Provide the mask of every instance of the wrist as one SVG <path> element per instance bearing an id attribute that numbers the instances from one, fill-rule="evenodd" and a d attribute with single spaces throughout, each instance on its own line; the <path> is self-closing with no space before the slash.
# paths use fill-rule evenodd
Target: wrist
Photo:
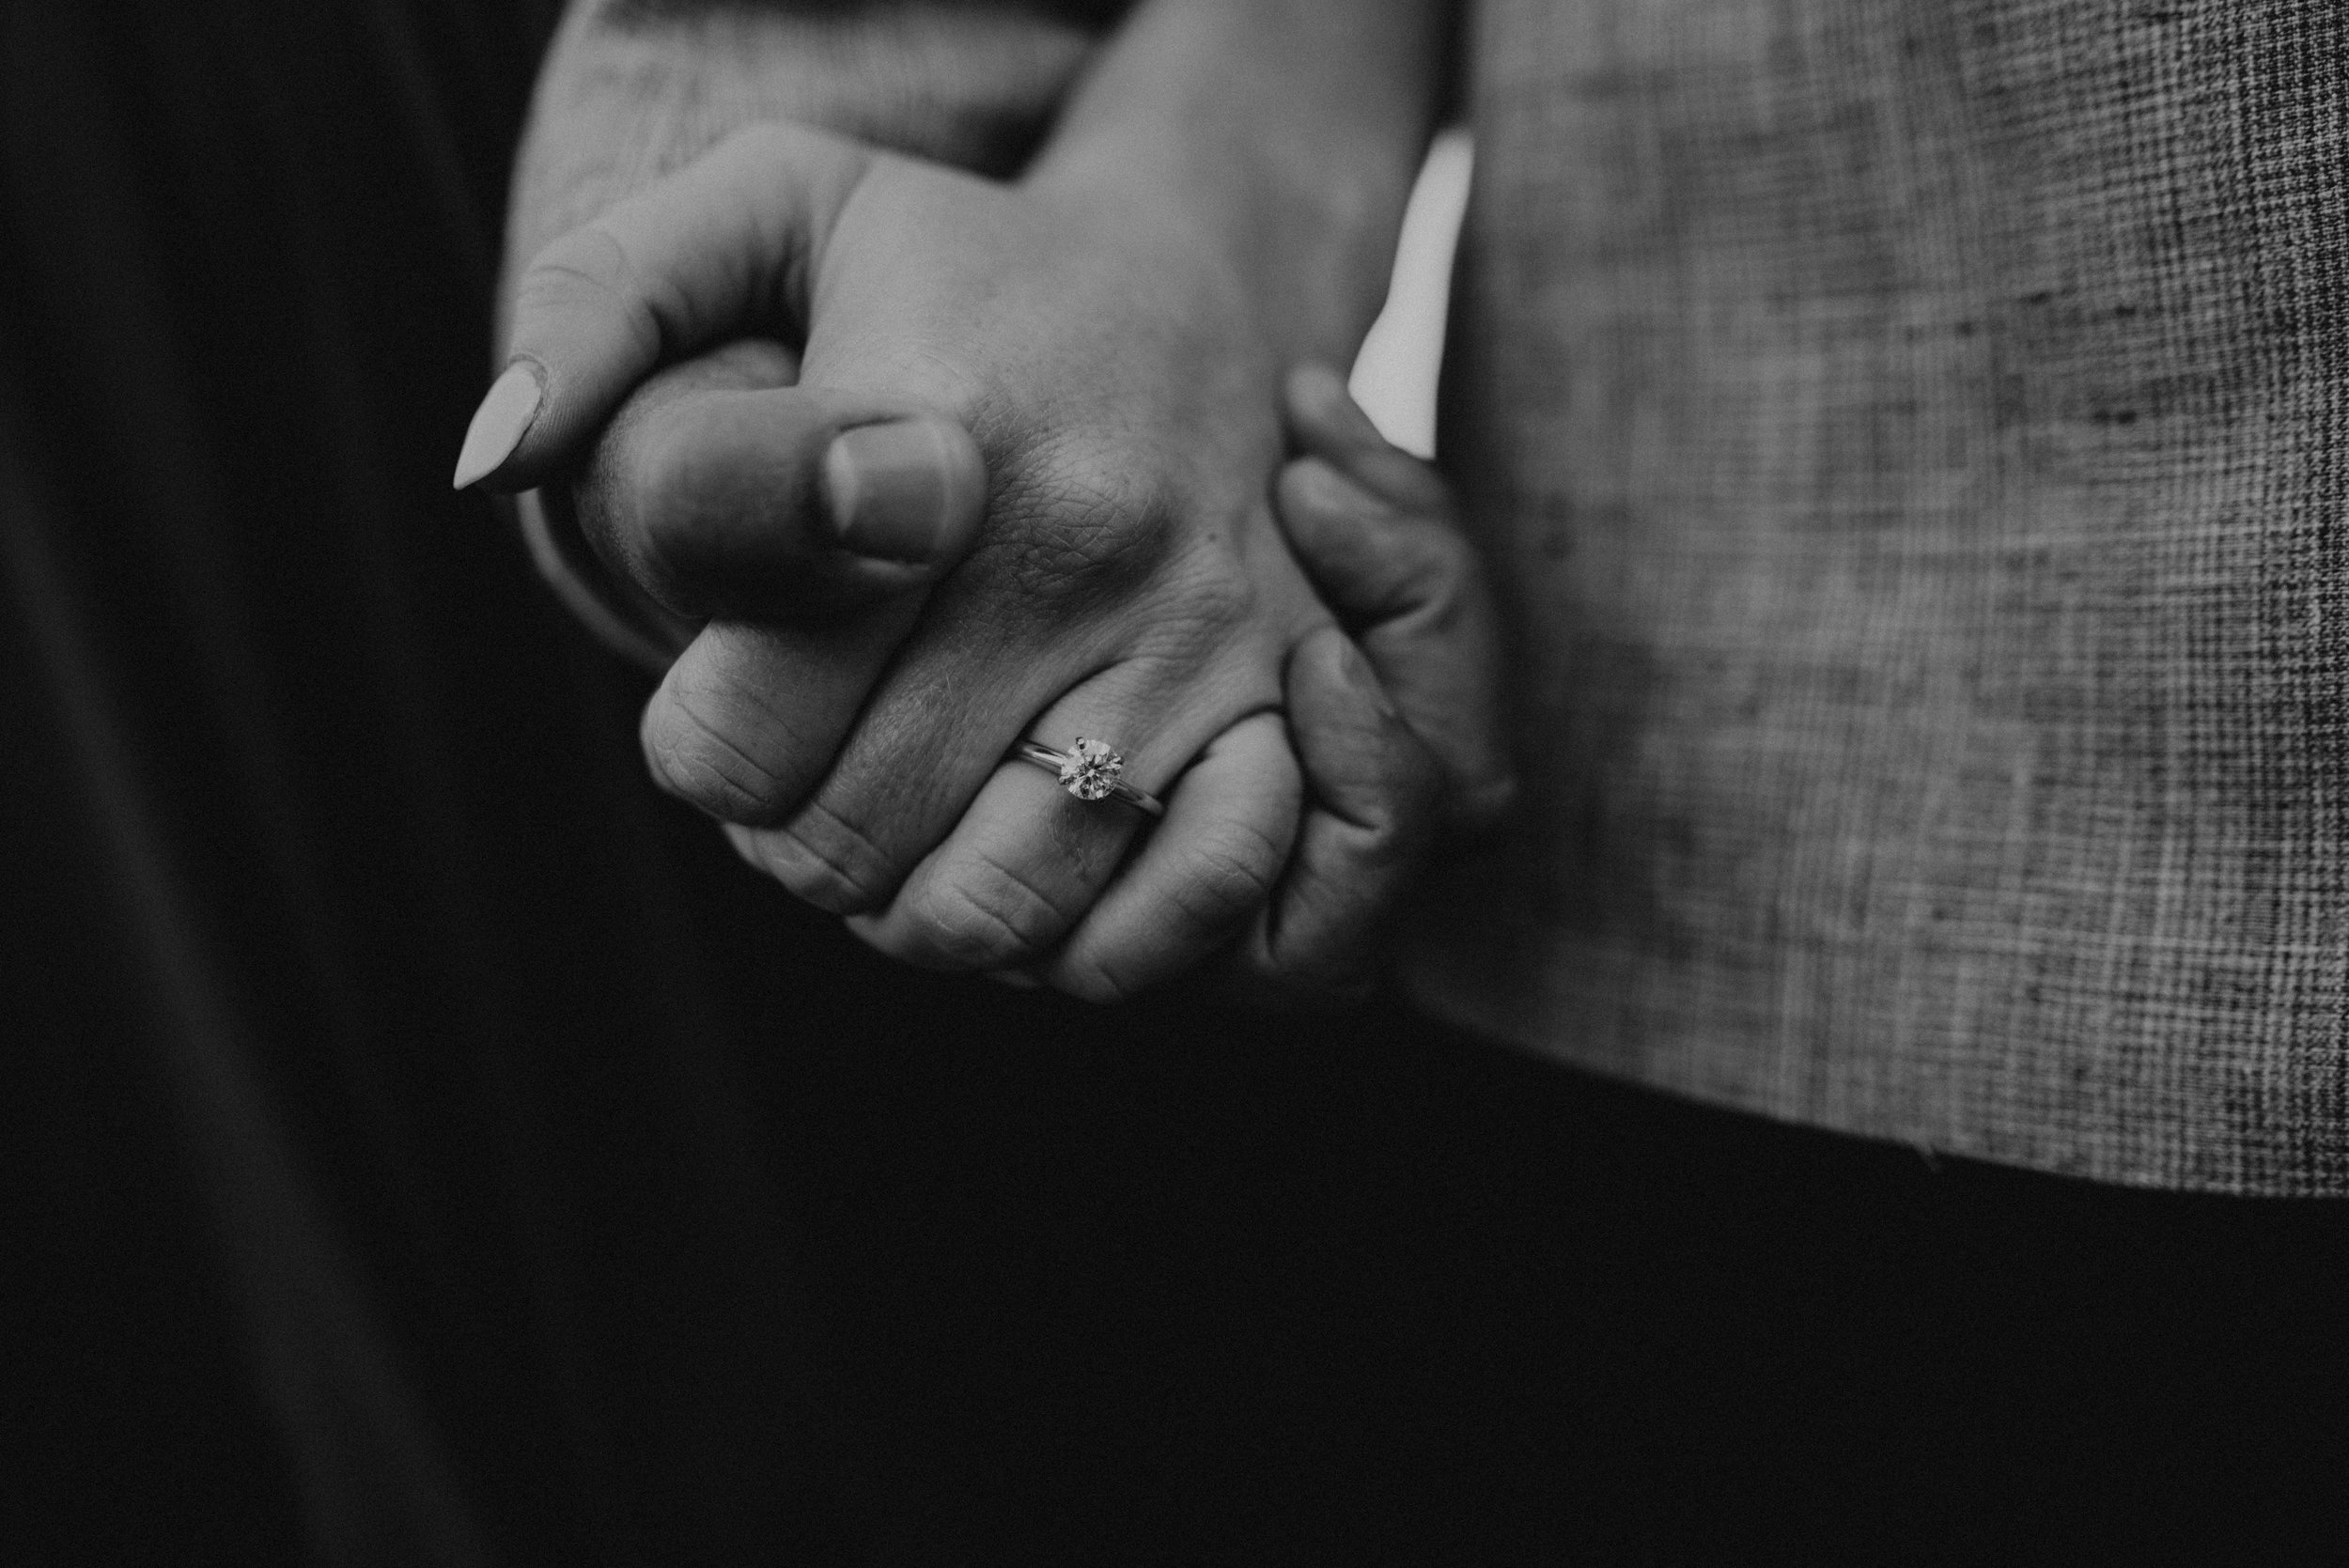
<path id="1" fill-rule="evenodd" d="M 1400 218 L 1430 134 L 1442 74 L 1442 8 L 1412 0 L 1150 0 L 1097 60 L 1023 183 L 1059 196 L 1100 204 L 1213 252 L 1255 303 L 1269 346 L 1284 359 L 1348 360 L 1383 302 Z"/>
<path id="2" fill-rule="evenodd" d="M 1383 302 L 1408 183 L 1378 170 L 1309 169 L 1254 154 L 1224 156 L 1215 148 L 1127 146 L 1106 137 L 1041 166 L 1024 182 L 1032 193 L 1146 245 L 1161 258 L 1183 255 L 1223 280 L 1276 362 L 1348 362 Z"/>
<path id="3" fill-rule="evenodd" d="M 517 263 L 630 192 L 682 165 L 748 124 L 786 122 L 817 127 L 906 154 L 1004 177 L 1023 164 L 1095 46 L 1100 28 L 1022 10 L 882 6 L 790 8 L 744 4 L 632 4 L 626 0 L 574 0 L 543 64 L 518 163 L 507 236 L 507 256 Z"/>

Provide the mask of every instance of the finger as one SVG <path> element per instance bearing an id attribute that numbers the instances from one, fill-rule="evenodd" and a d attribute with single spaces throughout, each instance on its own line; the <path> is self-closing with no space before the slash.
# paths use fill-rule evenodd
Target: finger
<path id="1" fill-rule="evenodd" d="M 993 765 L 967 806 L 867 917 L 850 922 L 857 934 L 890 955 L 927 968 L 993 970 L 1026 962 L 1050 950 L 1082 919 L 1115 875 L 1128 847 L 1150 823 L 1135 807 L 1116 800 L 1080 800 L 1050 771 L 1022 758 Z M 1024 728 L 1054 750 L 1067 750 L 1080 737 L 1096 739 L 1125 754 L 1125 783 L 1157 793 L 1231 722 L 1211 706 L 1173 714 L 1154 670 L 1128 664 L 1089 678 L 1053 703 Z M 794 831 L 819 845 L 825 839 L 795 822 Z M 991 754 L 998 757 L 1021 732 L 1014 729 Z M 821 825 L 837 835 L 842 825 L 834 818 Z M 879 852 L 871 838 L 861 838 L 860 848 Z"/>
<path id="2" fill-rule="evenodd" d="M 1319 456 L 1352 477 L 1386 504 L 1405 513 L 1430 518 L 1450 516 L 1453 498 L 1441 478 L 1428 463 L 1388 442 L 1351 395 L 1344 378 L 1325 365 L 1306 364 L 1292 369 L 1283 386 L 1283 404 L 1292 442 L 1306 454 Z"/>
<path id="3" fill-rule="evenodd" d="M 1299 645 L 1289 662 L 1286 683 L 1289 733 L 1306 779 L 1307 804 L 1294 854 L 1272 897 L 1234 954 L 1234 966 L 1258 990 L 1291 1001 L 1331 1002 L 1359 998 L 1374 981 L 1377 935 L 1430 844 L 1441 781 L 1436 764 L 1387 696 L 1363 655 L 1335 628 L 1317 632 Z"/>
<path id="4" fill-rule="evenodd" d="M 791 346 L 771 337 L 750 335 L 728 340 L 642 384 L 630 401 L 640 398 L 648 385 L 673 376 L 685 378 L 681 384 L 693 390 L 760 391 L 790 386 L 800 379 L 801 356 Z"/>
<path id="5" fill-rule="evenodd" d="M 983 786 L 961 821 L 914 869 L 882 910 L 848 918 L 849 928 L 876 949 L 901 961 L 929 969 L 994 971 L 1027 963 L 1054 945 L 1083 915 L 1113 874 L 1131 839 L 1145 826 L 1139 814 L 1120 802 L 1082 802 L 1068 794 L 1050 773 L 1024 760 L 1001 763 Z"/>
<path id="6" fill-rule="evenodd" d="M 1217 735 L 1247 714 L 1277 706 L 1286 620 L 1318 613 L 1301 575 L 1255 595 L 1195 589 L 1221 582 L 1204 567 L 1185 577 L 1187 592 L 1118 614 L 1070 598 L 1068 584 L 1083 576 L 1027 548 L 981 549 L 927 599 L 918 626 L 875 689 L 831 772 L 805 809 L 780 829 L 770 850 L 775 874 L 796 895 L 836 913 L 881 909 L 920 862 L 963 820 L 1015 741 L 1026 736 L 1063 749 L 1080 735 L 1102 741 L 1125 754 L 1128 779 L 1145 790 L 1159 790 Z"/>
<path id="7" fill-rule="evenodd" d="M 737 345 L 659 371 L 630 397 L 597 447 L 578 488 L 581 525 L 605 563 L 675 613 L 694 617 L 799 618 L 924 586 L 966 554 L 983 520 L 988 481 L 975 446 L 958 426 L 933 415 L 840 428 L 782 372 L 797 361 L 780 344 Z"/>
<path id="8" fill-rule="evenodd" d="M 1475 552 L 1453 521 L 1448 491 L 1426 465 L 1383 442 L 1331 373 L 1311 366 L 1292 376 L 1287 391 L 1292 431 L 1312 454 L 1285 466 L 1276 485 L 1277 508 L 1284 533 L 1315 584 L 1355 637 L 1407 720 L 1438 758 L 1451 785 L 1451 814 L 1467 822 L 1487 821 L 1504 810 L 1517 790 L 1502 715 L 1502 655 L 1497 609 Z"/>
<path id="9" fill-rule="evenodd" d="M 1268 711 L 1242 721 L 1218 737 L 1182 776 L 1168 800 L 1166 816 L 1054 955 L 1036 969 L 1041 979 L 1064 991 L 1098 1003 L 1124 1000 L 1189 970 L 1226 942 L 1269 896 L 1298 834 L 1302 785 L 1282 719 Z"/>
<path id="10" fill-rule="evenodd" d="M 680 614 L 768 613 L 903 591 L 941 572 L 966 551 L 985 512 L 986 466 L 964 428 L 942 413 L 906 397 L 795 385 L 772 365 L 719 369 L 694 361 L 653 380 L 630 399 L 613 441 L 603 443 L 582 497 L 582 521 L 608 564 Z M 818 132 L 767 126 L 745 132 L 551 245 L 524 273 L 516 294 L 509 365 L 474 414 L 455 481 L 526 489 L 577 459 L 622 400 L 661 364 L 724 334 L 788 323 L 801 313 L 811 256 L 871 156 Z"/>
<path id="11" fill-rule="evenodd" d="M 648 768 L 661 787 L 723 822 L 752 826 L 772 823 L 800 809 L 831 763 L 869 690 L 919 609 L 918 599 L 903 598 L 876 605 L 863 615 L 809 626 L 715 621 L 705 627 L 670 667 L 640 721 L 640 740 Z M 737 839 L 736 847 L 765 869 L 768 862 Z"/>
<path id="12" fill-rule="evenodd" d="M 524 271 L 514 291 L 506 368 L 472 421 L 456 477 L 459 488 L 486 478 L 500 489 L 535 485 L 581 447 L 631 389 L 657 366 L 717 337 L 797 321 L 812 258 L 872 157 L 847 141 L 812 131 L 770 125 L 747 129 L 549 244 Z"/>
<path id="13" fill-rule="evenodd" d="M 1496 607 L 1466 540 L 1444 520 L 1396 511 L 1319 458 L 1289 463 L 1276 486 L 1282 523 L 1305 570 L 1355 637 L 1401 713 L 1437 759 L 1450 785 L 1450 813 L 1467 823 L 1488 821 L 1504 811 L 1516 794 L 1515 768 L 1504 739 L 1502 659 Z"/>
<path id="14" fill-rule="evenodd" d="M 745 130 L 556 240 L 534 258 L 515 286 L 505 370 L 474 413 L 456 472 L 458 489 L 486 478 L 500 490 L 536 484 L 581 449 L 630 390 L 658 365 L 720 336 L 799 320 L 811 261 L 873 157 L 842 138 L 805 129 L 766 125 Z"/>
<path id="15" fill-rule="evenodd" d="M 769 124 L 738 132 L 686 167 L 653 183 L 547 247 L 524 272 L 515 290 L 506 367 L 474 415 L 454 478 L 459 488 L 480 481 L 500 489 L 528 489 L 576 458 L 630 391 L 659 365 L 728 334 L 804 326 L 813 269 L 840 211 L 877 157 L 852 142 L 806 128 Z M 841 429 L 934 411 L 902 399 L 812 390 L 774 394 L 781 406 L 769 416 L 788 423 L 803 458 L 821 456 Z"/>
<path id="16" fill-rule="evenodd" d="M 669 587 L 662 599 L 686 613 L 717 615 L 668 670 L 643 715 L 639 738 L 656 784 L 723 822 L 770 823 L 799 807 L 837 750 L 865 695 L 919 608 L 910 590 L 927 582 L 932 567 L 876 562 L 794 572 L 809 564 L 782 553 L 761 555 L 755 543 L 728 547 L 722 529 L 748 530 L 721 519 L 699 559 L 673 552 L 655 567 L 630 529 L 651 529 L 663 507 L 692 517 L 691 463 L 671 460 L 666 471 L 680 477 L 681 495 L 664 498 L 654 486 L 635 487 L 631 517 L 612 497 L 617 473 L 647 466 L 644 454 L 672 441 L 692 442 L 710 404 L 788 384 L 799 369 L 797 354 L 772 340 L 739 340 L 653 377 L 616 422 L 583 486 L 583 517 L 609 567 Z M 731 596 L 686 592 L 693 572 L 739 576 L 746 585 Z M 827 610 L 853 599 L 898 596 L 894 602 L 866 604 L 859 615 L 808 614 L 828 595 Z M 754 622 L 742 618 L 750 610 L 779 607 L 794 614 Z M 754 525 L 759 515 L 754 492 L 738 514 Z M 763 869 L 765 862 L 739 837 L 737 850 Z M 731 454 L 754 469 L 759 455 L 754 450 Z M 730 456 L 703 443 L 712 467 Z"/>

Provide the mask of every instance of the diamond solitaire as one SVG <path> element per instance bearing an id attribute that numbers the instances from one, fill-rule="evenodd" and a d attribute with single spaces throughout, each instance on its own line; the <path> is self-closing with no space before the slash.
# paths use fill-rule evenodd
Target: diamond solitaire
<path id="1" fill-rule="evenodd" d="M 1104 743 L 1079 737 L 1070 752 L 1062 756 L 1057 777 L 1071 795 L 1087 801 L 1100 800 L 1112 794 L 1119 781 L 1124 766 L 1123 758 Z"/>
<path id="2" fill-rule="evenodd" d="M 1157 798 L 1123 780 L 1124 758 L 1103 742 L 1079 737 L 1069 752 L 1061 752 L 1025 738 L 1013 746 L 1008 758 L 1024 761 L 1050 772 L 1070 796 L 1088 803 L 1112 799 L 1155 818 L 1164 815 L 1165 807 Z"/>

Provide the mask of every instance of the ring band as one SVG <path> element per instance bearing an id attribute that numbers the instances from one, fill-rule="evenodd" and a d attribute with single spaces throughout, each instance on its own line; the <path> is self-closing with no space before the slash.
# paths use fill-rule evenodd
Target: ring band
<path id="1" fill-rule="evenodd" d="M 1081 800 L 1117 800 L 1155 818 L 1164 816 L 1165 807 L 1156 797 L 1122 780 L 1124 758 L 1103 743 L 1079 737 L 1069 752 L 1063 753 L 1026 739 L 1014 746 L 1011 755 L 1052 772 L 1068 793 Z"/>

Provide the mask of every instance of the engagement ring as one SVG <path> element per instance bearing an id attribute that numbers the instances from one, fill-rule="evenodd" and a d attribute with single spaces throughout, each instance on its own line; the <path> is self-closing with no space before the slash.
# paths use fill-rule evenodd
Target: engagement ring
<path id="1" fill-rule="evenodd" d="M 1079 737 L 1069 752 L 1059 752 L 1032 741 L 1021 740 L 1013 750 L 1012 755 L 1052 772 L 1067 792 L 1082 801 L 1116 799 L 1156 818 L 1164 815 L 1164 806 L 1157 798 L 1122 780 L 1124 758 L 1104 743 Z"/>

